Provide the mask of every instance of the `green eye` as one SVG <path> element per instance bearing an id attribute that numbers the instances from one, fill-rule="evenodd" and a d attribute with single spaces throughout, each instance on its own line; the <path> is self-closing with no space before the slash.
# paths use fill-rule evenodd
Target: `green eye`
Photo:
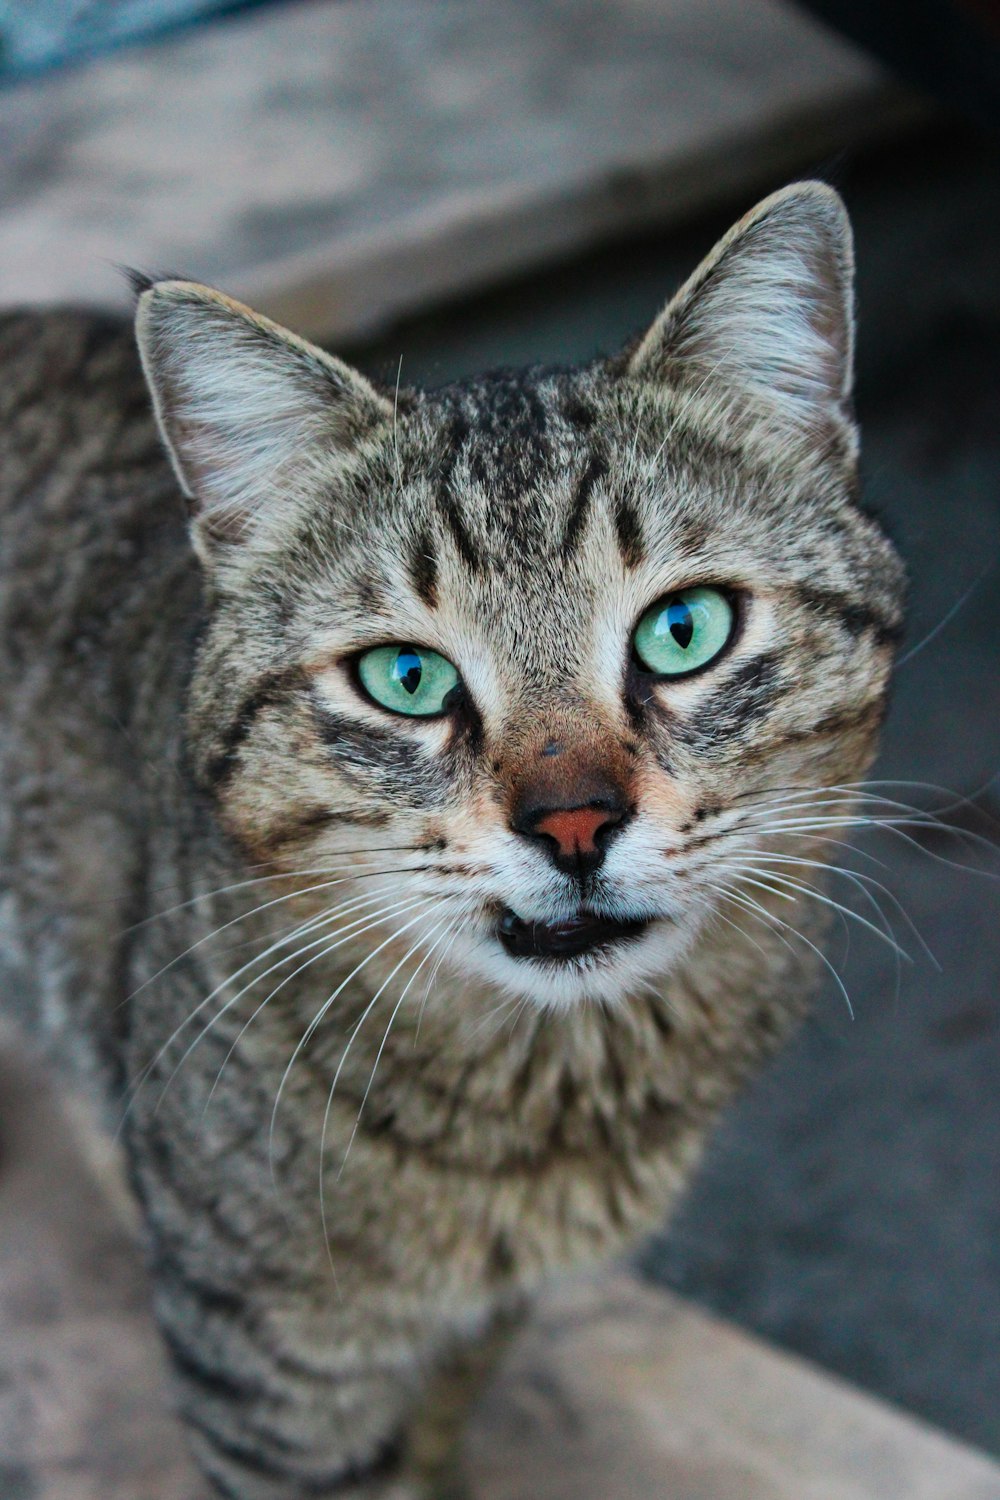
<path id="1" fill-rule="evenodd" d="M 393 712 L 410 716 L 431 716 L 445 712 L 447 698 L 460 682 L 457 670 L 447 659 L 435 652 L 408 645 L 392 645 L 372 649 L 358 659 L 357 668 L 361 683 L 372 699 L 381 706 Z"/>
<path id="2" fill-rule="evenodd" d="M 676 677 L 688 674 L 708 664 L 720 653 L 732 634 L 735 619 L 733 607 L 720 591 L 705 586 L 682 590 L 659 601 L 642 618 L 633 637 L 634 652 L 643 668 L 660 676 Z"/>

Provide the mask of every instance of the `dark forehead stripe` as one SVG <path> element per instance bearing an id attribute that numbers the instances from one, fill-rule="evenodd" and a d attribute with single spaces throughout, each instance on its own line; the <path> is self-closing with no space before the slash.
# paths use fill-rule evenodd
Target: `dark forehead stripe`
<path id="1" fill-rule="evenodd" d="M 590 457 L 577 484 L 571 508 L 567 520 L 562 543 L 562 553 L 565 558 L 571 557 L 584 530 L 589 512 L 592 493 L 596 484 L 607 473 L 607 459 L 601 452 L 595 452 Z"/>
<path id="2" fill-rule="evenodd" d="M 485 562 L 475 545 L 462 517 L 456 477 L 456 470 L 461 460 L 467 456 L 472 425 L 464 410 L 458 407 L 452 411 L 446 427 L 445 447 L 439 464 L 434 496 L 436 507 L 464 563 L 472 571 L 481 572 Z"/>
<path id="3" fill-rule="evenodd" d="M 554 451 L 551 424 L 559 415 L 557 398 L 536 372 L 499 372 L 435 393 L 432 402 L 441 420 L 443 445 L 436 475 L 435 506 L 461 558 L 469 570 L 479 572 L 509 552 L 512 536 L 523 543 L 543 529 L 538 499 L 551 477 Z"/>
<path id="4" fill-rule="evenodd" d="M 646 553 L 645 541 L 639 516 L 630 499 L 626 495 L 619 494 L 614 497 L 612 505 L 612 516 L 619 547 L 623 559 L 628 566 L 635 567 L 644 560 Z"/>
<path id="5" fill-rule="evenodd" d="M 430 608 L 435 608 L 437 603 L 437 584 L 438 564 L 434 538 L 429 528 L 423 527 L 417 535 L 412 546 L 409 562 L 410 575 L 418 597 Z"/>
<path id="6" fill-rule="evenodd" d="M 436 497 L 438 510 L 450 533 L 460 557 L 470 570 L 477 573 L 482 572 L 485 566 L 485 560 L 474 543 L 462 515 L 458 499 L 449 488 L 439 491 Z"/>

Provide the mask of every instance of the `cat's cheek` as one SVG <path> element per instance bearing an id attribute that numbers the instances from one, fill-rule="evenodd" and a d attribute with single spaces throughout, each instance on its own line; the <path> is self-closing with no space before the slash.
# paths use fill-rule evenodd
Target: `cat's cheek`
<path id="1" fill-rule="evenodd" d="M 679 848 L 683 829 L 694 819 L 699 802 L 698 790 L 692 787 L 683 775 L 665 771 L 659 763 L 647 763 L 640 768 L 636 778 L 636 807 L 637 831 L 656 840 L 664 849 Z"/>

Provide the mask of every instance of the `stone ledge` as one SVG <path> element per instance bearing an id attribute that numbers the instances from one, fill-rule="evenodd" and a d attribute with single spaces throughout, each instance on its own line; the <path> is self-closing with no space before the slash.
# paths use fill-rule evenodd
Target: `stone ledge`
<path id="1" fill-rule="evenodd" d="M 549 1295 L 534 1326 L 522 1337 L 477 1419 L 469 1445 L 469 1465 L 486 1500 L 631 1500 L 907 1500 L 998 1500 L 1000 1469 L 992 1460 L 835 1378 L 620 1272 Z"/>
<path id="2" fill-rule="evenodd" d="M 531 1326 L 514 1345 L 469 1434 L 466 1458 L 478 1500 L 654 1500 L 995 1500 L 1000 1493 L 1000 1467 L 984 1456 L 750 1336 L 620 1272 L 568 1285 L 546 1296 Z M 147 1308 L 143 1273 L 117 1197 L 121 1186 L 107 1152 L 81 1151 L 82 1115 L 67 1116 L 35 1073 L 12 1050 L 0 1050 L 0 1490 L 5 1500 L 196 1500 L 201 1490 L 166 1402 L 162 1357 Z"/>
<path id="3" fill-rule="evenodd" d="M 724 197 L 751 196 L 856 141 L 911 120 L 922 108 L 890 85 L 877 66 L 782 0 L 565 0 L 544 7 L 529 0 L 368 0 L 362 5 L 323 1 L 252 13 L 0 93 L 0 203 L 0 302 L 74 300 L 125 305 L 126 291 L 115 264 L 181 273 L 214 282 L 318 336 L 355 338 L 427 303 L 635 229 L 673 222 Z"/>

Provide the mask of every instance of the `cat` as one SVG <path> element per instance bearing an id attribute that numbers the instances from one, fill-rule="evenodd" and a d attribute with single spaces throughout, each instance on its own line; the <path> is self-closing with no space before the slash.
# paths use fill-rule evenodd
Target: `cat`
<path id="1" fill-rule="evenodd" d="M 453 1481 L 454 1434 L 475 1368 L 547 1274 L 616 1257 L 663 1220 L 723 1106 L 803 1016 L 820 967 L 821 903 L 786 898 L 821 890 L 829 819 L 839 828 L 873 755 L 903 615 L 904 570 L 889 540 L 858 502 L 858 440 L 852 412 L 852 243 L 844 206 L 832 188 L 807 181 L 773 194 L 734 226 L 637 341 L 581 368 L 502 371 L 429 391 L 387 389 L 218 292 L 186 281 L 138 279 L 137 352 L 125 321 L 67 310 L 3 316 L 0 550 L 3 574 L 3 945 L 14 978 L 7 1006 L 96 1099 L 124 1140 L 180 1410 L 211 1491 L 232 1500 L 416 1500 Z"/>

